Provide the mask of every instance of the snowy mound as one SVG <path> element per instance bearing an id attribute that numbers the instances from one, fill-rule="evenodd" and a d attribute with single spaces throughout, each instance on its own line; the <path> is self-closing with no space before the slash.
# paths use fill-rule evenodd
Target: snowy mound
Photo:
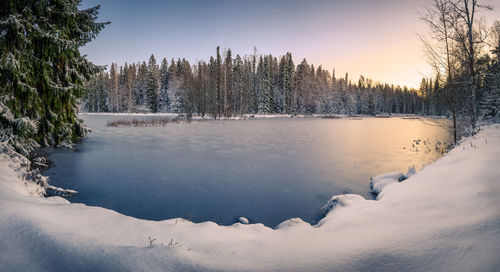
<path id="1" fill-rule="evenodd" d="M 321 208 L 324 212 L 325 215 L 332 210 L 338 206 L 342 207 L 346 207 L 352 205 L 357 202 L 366 200 L 362 197 L 362 196 L 354 194 L 346 194 L 342 195 L 338 195 L 334 196 Z"/>
<path id="2" fill-rule="evenodd" d="M 371 178 L 370 186 L 373 193 L 377 194 L 377 195 L 381 193 L 383 189 L 390 185 L 398 183 L 404 178 L 403 174 L 399 172 L 392 172 L 384 174 Z"/>
<path id="3" fill-rule="evenodd" d="M 239 217 L 238 221 L 242 224 L 248 225 L 250 222 L 246 217 Z"/>
<path id="4" fill-rule="evenodd" d="M 20 160 L 15 160 L 5 154 L 0 155 L 0 271 L 278 271 L 500 271 L 500 181 L 500 126 L 485 127 L 476 137 L 466 139 L 450 153 L 403 182 L 398 182 L 401 173 L 373 177 L 373 190 L 379 192 L 378 200 L 367 200 L 355 195 L 334 196 L 324 207 L 326 215 L 317 225 L 311 225 L 298 218 L 287 220 L 274 229 L 258 224 L 223 226 L 210 222 L 196 224 L 182 219 L 172 219 L 161 221 L 140 220 L 102 208 L 70 203 L 58 198 L 41 198 L 33 184 L 22 178 L 24 169 Z"/>

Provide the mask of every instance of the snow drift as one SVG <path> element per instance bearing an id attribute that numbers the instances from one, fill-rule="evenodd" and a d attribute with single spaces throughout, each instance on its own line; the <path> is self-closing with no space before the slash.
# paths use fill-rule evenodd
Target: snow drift
<path id="1" fill-rule="evenodd" d="M 377 200 L 366 200 L 356 195 L 334 196 L 324 207 L 326 216 L 314 227 L 298 218 L 287 220 L 274 229 L 258 224 L 222 226 L 209 222 L 196 224 L 182 219 L 172 219 L 161 221 L 138 220 L 103 208 L 70 203 L 61 197 L 40 198 L 35 185 L 20 178 L 25 170 L 21 161 L 5 154 L 0 155 L 0 271 L 247 271 L 386 271 L 390 270 L 421 271 L 500 271 L 500 179 L 500 126 L 494 125 L 485 128 L 475 137 L 465 139 L 447 155 L 400 183 L 400 173 L 374 177 L 373 190 L 379 192 Z"/>

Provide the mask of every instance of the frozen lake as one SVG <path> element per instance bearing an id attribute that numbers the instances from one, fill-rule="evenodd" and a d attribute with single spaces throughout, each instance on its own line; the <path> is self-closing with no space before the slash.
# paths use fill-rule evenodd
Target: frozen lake
<path id="1" fill-rule="evenodd" d="M 321 218 L 321 208 L 332 195 L 347 193 L 356 193 L 368 198 L 373 198 L 369 190 L 369 177 L 390 171 L 405 171 L 412 165 L 418 169 L 442 156 L 440 147 L 449 140 L 449 132 L 426 119 L 381 118 L 346 119 L 292 119 L 288 118 L 240 120 L 208 121 L 188 124 L 169 124 L 164 127 L 106 127 L 109 120 L 131 118 L 126 116 L 104 116 L 84 115 L 83 118 L 92 131 L 82 143 L 76 147 L 77 151 L 63 150 L 50 151 L 48 157 L 54 164 L 43 173 L 50 176 L 50 184 L 79 191 L 70 201 L 108 208 L 124 214 L 144 219 L 157 220 L 180 217 L 196 222 L 211 221 L 226 225 L 234 224 L 239 216 L 245 216 L 253 223 L 259 222 L 272 227 L 287 219 L 298 217 L 313 224 Z M 417 138 L 422 140 L 418 145 L 412 146 Z"/>

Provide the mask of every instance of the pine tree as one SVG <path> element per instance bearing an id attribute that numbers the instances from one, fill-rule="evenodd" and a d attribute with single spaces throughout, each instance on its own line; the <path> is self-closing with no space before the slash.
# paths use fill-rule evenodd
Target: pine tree
<path id="1" fill-rule="evenodd" d="M 146 62 L 141 62 L 143 63 L 137 63 L 137 77 L 135 83 L 135 103 L 137 106 L 141 106 L 145 105 L 146 95 L 147 82 L 148 68 Z"/>
<path id="2" fill-rule="evenodd" d="M 306 109 L 308 105 L 309 99 L 308 97 L 310 90 L 311 70 L 306 60 L 304 59 L 297 67 L 296 75 L 295 79 L 296 97 L 294 105 L 293 113 L 297 114 L 306 112 Z"/>
<path id="3" fill-rule="evenodd" d="M 208 67 L 208 71 L 210 80 L 209 79 L 208 94 L 208 111 L 215 120 L 218 116 L 218 112 L 217 101 L 218 95 L 217 97 L 216 77 L 217 79 L 216 70 L 216 60 L 212 57 L 210 57 L 210 59 Z"/>
<path id="4" fill-rule="evenodd" d="M 220 117 L 223 112 L 223 106 L 224 102 L 223 101 L 224 97 L 222 91 L 222 79 L 223 81 L 222 72 L 222 62 L 220 52 L 220 48 L 221 47 L 217 46 L 216 51 L 215 73 L 216 79 L 215 77 L 216 85 L 216 98 L 217 96 L 216 103 L 218 116 L 220 119 Z"/>
<path id="5" fill-rule="evenodd" d="M 419 92 L 422 97 L 426 97 L 429 91 L 428 90 L 432 87 L 430 87 L 428 82 L 426 78 L 422 78 L 419 89 Z M 422 100 L 422 114 L 425 114 L 426 112 L 426 108 L 424 104 L 424 101 L 426 100 Z"/>
<path id="6" fill-rule="evenodd" d="M 269 55 L 270 61 L 270 75 L 271 89 L 270 96 L 272 99 L 269 104 L 270 113 L 277 113 L 282 111 L 281 107 L 282 106 L 277 104 L 281 98 L 278 90 L 279 78 L 280 73 L 279 72 L 279 66 L 278 59 Z"/>
<path id="7" fill-rule="evenodd" d="M 128 106 L 127 100 L 128 102 L 128 91 L 127 87 L 128 87 L 127 83 L 128 65 L 126 62 L 123 67 L 120 67 L 119 84 L 119 92 L 120 112 L 123 112 L 128 111 L 127 105 Z"/>
<path id="8" fill-rule="evenodd" d="M 135 98 L 135 90 L 136 72 L 136 68 L 135 64 L 131 64 L 133 65 L 129 65 L 126 76 L 126 86 L 128 95 L 127 96 L 127 102 L 126 100 L 127 109 L 129 112 L 133 112 L 135 107 L 134 103 L 136 99 Z"/>
<path id="9" fill-rule="evenodd" d="M 289 114 L 292 110 L 293 102 L 293 93 L 295 73 L 295 66 L 293 62 L 292 55 L 292 54 L 288 52 L 286 56 L 287 60 L 284 71 L 285 75 L 284 76 L 284 81 L 283 85 L 284 93 L 284 104 L 285 112 Z"/>
<path id="10" fill-rule="evenodd" d="M 182 82 L 180 75 L 179 68 L 180 64 L 176 63 L 176 62 L 173 58 L 168 71 L 169 75 L 168 96 L 169 102 L 170 112 L 177 113 L 181 113 L 183 110 L 183 98 L 181 86 Z M 180 59 L 178 62 L 180 63 Z"/>
<path id="11" fill-rule="evenodd" d="M 278 81 L 276 86 L 275 99 L 275 103 L 277 111 L 277 112 L 281 113 L 285 112 L 286 103 L 285 100 L 286 100 L 285 95 L 285 87 L 284 87 L 286 80 L 286 75 L 285 71 L 287 64 L 287 56 L 285 55 L 280 58 L 279 67 L 279 72 Z"/>
<path id="12" fill-rule="evenodd" d="M 118 102 L 118 91 L 119 79 L 117 71 L 117 67 L 116 63 L 112 63 L 110 70 L 109 86 L 110 90 L 110 94 L 109 96 L 110 100 L 109 104 L 110 106 L 110 110 L 113 112 L 117 112 L 119 111 Z"/>
<path id="13" fill-rule="evenodd" d="M 45 145 L 56 145 L 66 142 L 74 142 L 84 134 L 84 130 L 76 115 L 77 101 L 84 93 L 83 84 L 91 75 L 99 70 L 80 54 L 79 49 L 96 37 L 107 23 L 96 23 L 99 6 L 83 10 L 79 10 L 80 0 L 57 1 L 41 0 L 39 1 L 0 1 L 0 85 L 0 121 L 4 127 L 11 127 L 17 137 L 32 138 Z"/>
<path id="14" fill-rule="evenodd" d="M 491 31 L 493 35 L 492 39 L 493 45 L 493 49 L 491 52 L 493 56 L 492 62 L 487 71 L 487 74 L 485 78 L 484 88 L 483 92 L 485 92 L 484 98 L 481 103 L 481 114 L 483 119 L 500 119 L 500 22 L 496 21 L 493 26 Z"/>
<path id="15" fill-rule="evenodd" d="M 105 73 L 101 72 L 98 76 L 98 80 L 99 84 L 98 85 L 98 95 L 97 93 L 98 99 L 98 106 L 97 111 L 100 112 L 107 112 L 109 111 L 108 102 L 109 98 L 108 97 L 107 87 L 108 88 L 107 84 L 108 80 L 107 76 Z"/>
<path id="16" fill-rule="evenodd" d="M 168 62 L 166 58 L 164 58 L 161 65 L 160 72 L 160 83 L 159 104 L 159 110 L 164 112 L 168 111 L 169 106 L 168 93 L 169 75 L 168 68 Z"/>
<path id="17" fill-rule="evenodd" d="M 232 53 L 230 49 L 228 49 L 226 55 L 226 57 L 224 63 L 224 86 L 223 99 L 223 113 L 225 117 L 230 117 L 232 114 L 231 110 L 232 92 L 232 86 L 233 82 L 232 73 Z"/>
<path id="18" fill-rule="evenodd" d="M 266 73 L 267 68 L 264 60 L 262 56 L 260 56 L 259 59 L 257 66 L 256 73 L 256 80 L 257 82 L 256 93 L 258 104 L 258 113 L 265 113 L 266 111 L 266 106 L 267 106 L 265 94 L 266 82 Z"/>
<path id="19" fill-rule="evenodd" d="M 199 61 L 197 66 L 196 73 L 196 79 L 194 84 L 196 101 L 196 109 L 203 119 L 207 111 L 206 106 L 209 92 L 208 87 L 209 85 L 207 80 L 208 72 L 208 65 L 203 61 Z"/>
<path id="20" fill-rule="evenodd" d="M 182 106 L 181 110 L 187 114 L 187 118 L 191 118 L 193 113 L 194 105 L 194 100 L 195 94 L 194 96 L 193 79 L 193 75 L 190 63 L 185 59 L 183 57 L 182 61 L 178 61 L 179 71 L 178 71 L 181 84 L 180 93 L 181 98 L 182 96 Z"/>
<path id="21" fill-rule="evenodd" d="M 257 66 L 257 59 L 256 55 L 257 51 L 256 47 L 254 47 L 254 52 L 252 56 L 251 70 L 252 82 L 252 91 L 251 98 L 253 106 L 252 112 L 257 114 L 258 110 L 259 98 L 258 91 L 258 87 Z"/>
<path id="22" fill-rule="evenodd" d="M 150 110 L 155 113 L 158 112 L 159 100 L 158 96 L 160 88 L 159 69 L 153 54 L 151 56 L 148 63 L 147 84 L 147 104 Z"/>
<path id="23" fill-rule="evenodd" d="M 242 105 L 245 103 L 243 102 L 244 96 L 244 80 L 245 76 L 244 71 L 244 65 L 240 55 L 237 55 L 234 61 L 233 74 L 233 88 L 232 86 L 233 94 L 233 98 L 232 105 L 233 103 L 233 108 L 232 112 L 235 114 L 239 113 L 241 117 L 243 114 Z"/>

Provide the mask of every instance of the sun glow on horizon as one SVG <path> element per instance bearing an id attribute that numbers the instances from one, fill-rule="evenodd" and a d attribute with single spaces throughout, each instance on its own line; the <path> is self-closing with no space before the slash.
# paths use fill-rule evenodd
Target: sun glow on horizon
<path id="1" fill-rule="evenodd" d="M 304 58 L 316 67 L 320 65 L 331 72 L 335 68 L 337 77 L 344 77 L 346 72 L 353 81 L 357 81 L 360 75 L 378 82 L 418 88 L 422 77 L 433 77 L 431 67 L 427 64 L 417 34 L 427 30 L 419 18 L 418 11 L 427 1 L 401 0 L 374 1 L 358 0 L 348 2 L 319 0 L 305 2 L 297 0 L 255 1 L 230 1 L 226 0 L 209 2 L 191 0 L 187 1 L 144 1 L 140 3 L 128 0 L 118 1 L 83 0 L 82 8 L 101 4 L 100 20 L 112 22 L 97 39 L 82 49 L 91 61 L 100 65 L 109 65 L 113 62 L 120 64 L 147 61 L 152 53 L 159 59 L 185 58 L 193 64 L 199 60 L 208 61 L 215 53 L 215 47 L 231 48 L 233 55 L 251 55 L 255 46 L 260 54 L 271 54 L 278 57 L 291 51 L 296 65 Z"/>

